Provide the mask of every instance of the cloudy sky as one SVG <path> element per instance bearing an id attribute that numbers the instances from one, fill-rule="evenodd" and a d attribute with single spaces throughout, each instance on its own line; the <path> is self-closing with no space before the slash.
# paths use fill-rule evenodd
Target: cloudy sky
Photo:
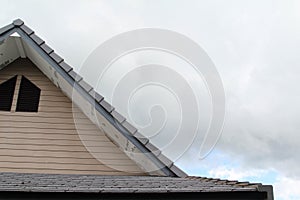
<path id="1" fill-rule="evenodd" d="M 190 149 L 176 162 L 191 175 L 215 177 L 260 182 L 274 185 L 276 199 L 300 199 L 300 157 L 298 153 L 300 138 L 300 88 L 300 55 L 300 1 L 294 0 L 279 1 L 263 0 L 243 0 L 205 0 L 185 1 L 181 0 L 143 1 L 144 0 L 71 1 L 59 0 L 46 1 L 30 0 L 26 1 L 0 0 L 2 7 L 0 14 L 0 27 L 9 24 L 14 18 L 20 18 L 35 31 L 70 64 L 79 71 L 95 48 L 113 36 L 124 32 L 147 27 L 166 29 L 181 33 L 199 44 L 206 52 L 213 61 L 223 81 L 226 98 L 226 117 L 223 131 L 221 137 L 213 151 L 204 159 L 194 159 L 202 140 L 196 140 Z M 94 87 L 97 81 L 92 78 L 93 71 L 83 69 L 82 74 Z"/>

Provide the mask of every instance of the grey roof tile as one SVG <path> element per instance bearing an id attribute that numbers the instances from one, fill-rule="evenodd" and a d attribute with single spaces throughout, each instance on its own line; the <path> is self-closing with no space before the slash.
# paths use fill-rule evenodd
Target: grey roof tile
<path id="1" fill-rule="evenodd" d="M 79 83 L 79 84 L 84 90 L 88 92 L 92 90 L 93 89 L 92 86 L 90 86 L 87 82 L 82 79 Z"/>
<path id="2" fill-rule="evenodd" d="M 80 75 L 79 75 L 73 70 L 69 71 L 68 74 L 77 82 L 78 82 L 83 79 Z"/>
<path id="3" fill-rule="evenodd" d="M 39 45 L 43 44 L 44 42 L 42 39 L 35 34 L 33 34 L 29 36 L 35 41 L 33 42 L 37 43 Z"/>
<path id="4" fill-rule="evenodd" d="M 166 165 L 166 166 L 171 167 L 173 164 L 173 162 L 164 155 L 163 154 L 162 152 L 159 156 L 158 154 L 158 159 Z"/>
<path id="5" fill-rule="evenodd" d="M 110 113 L 114 110 L 114 107 L 105 100 L 102 100 L 100 103 L 100 104 L 104 109 Z"/>
<path id="6" fill-rule="evenodd" d="M 149 141 L 146 145 L 147 148 L 156 156 L 160 155 L 161 153 L 161 151 L 154 145 L 150 142 Z"/>
<path id="7" fill-rule="evenodd" d="M 50 55 L 51 58 L 54 59 L 55 62 L 59 64 L 60 63 L 63 61 L 63 58 L 59 56 L 59 55 L 54 52 L 53 51 Z"/>
<path id="8" fill-rule="evenodd" d="M 41 45 L 41 48 L 48 54 L 52 53 L 54 50 L 51 48 L 45 43 Z"/>
<path id="9" fill-rule="evenodd" d="M 146 145 L 149 141 L 149 139 L 148 139 L 139 132 L 136 132 L 134 135 L 134 137 L 138 139 L 142 144 Z"/>
<path id="10" fill-rule="evenodd" d="M 120 123 L 122 123 L 127 119 L 121 115 L 121 114 L 114 110 L 111 112 L 111 115 Z"/>
<path id="11" fill-rule="evenodd" d="M 17 19 L 13 21 L 13 25 L 17 26 L 18 27 L 24 24 L 24 23 L 21 19 Z"/>
<path id="12" fill-rule="evenodd" d="M 91 90 L 89 93 L 98 103 L 102 101 L 104 98 L 103 96 L 98 93 L 94 90 Z"/>
<path id="13" fill-rule="evenodd" d="M 30 35 L 34 33 L 34 31 L 29 28 L 29 27 L 24 24 L 20 27 L 27 35 Z"/>
<path id="14" fill-rule="evenodd" d="M 112 176 L 90 175 L 46 174 L 35 174 L 13 173 L 0 173 L 0 191 L 12 191 L 35 192 L 77 192 L 92 193 L 96 192 L 111 193 L 131 193 L 138 192 L 149 193 L 147 192 L 156 193 L 183 192 L 237 192 L 235 191 L 244 192 L 257 192 L 261 191 L 262 185 L 255 185 L 256 187 L 250 184 L 239 185 L 239 182 L 235 185 L 227 185 L 228 181 L 224 182 L 223 180 L 210 179 L 198 177 L 187 177 L 183 178 L 151 176 Z"/>
<path id="15" fill-rule="evenodd" d="M 62 69 L 66 72 L 70 72 L 73 68 L 64 61 L 59 64 Z"/>
<path id="16" fill-rule="evenodd" d="M 137 132 L 137 129 L 127 121 L 126 120 L 123 124 L 122 123 L 123 127 L 127 130 L 133 135 Z"/>

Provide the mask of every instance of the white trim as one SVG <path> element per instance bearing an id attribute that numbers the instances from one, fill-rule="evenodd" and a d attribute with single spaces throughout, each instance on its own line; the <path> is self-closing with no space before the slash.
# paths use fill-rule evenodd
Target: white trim
<path id="1" fill-rule="evenodd" d="M 19 37 L 15 37 L 14 36 L 15 40 L 19 54 L 21 58 L 26 58 L 26 54 L 24 48 L 22 44 L 22 40 L 21 42 L 22 39 Z"/>

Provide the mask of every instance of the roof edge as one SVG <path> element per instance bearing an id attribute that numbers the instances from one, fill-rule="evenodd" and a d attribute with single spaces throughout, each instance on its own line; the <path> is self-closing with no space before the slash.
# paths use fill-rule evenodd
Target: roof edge
<path id="1" fill-rule="evenodd" d="M 11 30 L 15 27 L 13 24 L 10 24 L 5 26 L 1 28 L 0 29 L 0 35 L 1 35 Z"/>
<path id="2" fill-rule="evenodd" d="M 272 185 L 259 185 L 258 187 L 258 191 L 262 192 L 266 192 L 267 194 L 267 199 L 265 200 L 274 200 L 274 196 L 273 187 Z"/>

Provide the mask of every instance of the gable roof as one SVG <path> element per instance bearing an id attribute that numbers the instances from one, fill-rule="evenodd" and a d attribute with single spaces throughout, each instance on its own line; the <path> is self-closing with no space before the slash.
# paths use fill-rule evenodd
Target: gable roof
<path id="1" fill-rule="evenodd" d="M 24 24 L 22 20 L 18 19 L 13 21 L 13 23 L 0 29 L 0 44 L 11 35 L 15 33 L 19 34 L 23 41 L 33 49 L 41 58 L 35 60 L 35 57 L 30 55 L 25 55 L 25 51 L 19 50 L 21 57 L 28 57 L 38 66 L 42 67 L 49 65 L 58 73 L 52 74 L 47 73 L 46 69 L 41 69 L 41 71 L 47 75 L 56 86 L 60 87 L 75 104 L 84 111 L 84 106 L 88 106 L 88 111 L 92 107 L 97 111 L 96 115 L 100 115 L 105 118 L 118 135 L 114 135 L 109 132 L 106 132 L 109 138 L 113 140 L 120 147 L 129 154 L 126 154 L 146 171 L 151 173 L 169 176 L 175 176 L 184 177 L 188 175 L 175 165 L 172 161 L 162 154 L 160 150 L 146 138 L 119 113 L 115 109 L 115 108 L 106 101 L 103 96 L 98 93 L 79 75 L 75 72 L 71 66 L 67 64 L 61 56 L 60 56 L 39 37 L 34 31 Z M 82 102 L 76 102 L 76 98 L 72 98 L 73 89 L 79 94 L 77 96 L 83 97 Z M 94 113 L 84 113 L 95 123 L 95 119 Z M 143 155 L 136 156 L 135 152 L 127 152 L 133 147 Z M 13 61 L 8 59 L 3 63 L 0 64 L 1 69 Z M 39 63 L 41 59 L 45 60 L 44 64 Z M 130 148 L 123 143 L 130 143 Z M 56 78 L 57 75 L 63 77 L 60 79 Z M 70 86 L 65 86 L 67 84 Z"/>
<path id="2" fill-rule="evenodd" d="M 31 52 L 26 53 L 19 48 L 19 57 L 27 57 L 38 66 L 50 66 L 52 70 L 42 68 L 41 71 L 52 80 L 53 83 L 57 86 L 82 109 L 87 116 L 95 123 L 95 116 L 104 121 L 108 127 L 106 134 L 132 159 L 142 168 L 150 174 L 169 176 L 170 177 L 138 177 L 102 176 L 94 176 L 35 174 L 5 173 L 0 173 L 0 190 L 5 192 L 14 191 L 26 192 L 30 191 L 45 192 L 62 192 L 67 191 L 88 193 L 97 192 L 95 193 L 104 192 L 112 193 L 116 192 L 131 193 L 140 192 L 145 193 L 152 192 L 156 193 L 183 192 L 201 193 L 214 192 L 241 192 L 264 193 L 268 199 L 273 199 L 272 186 L 264 186 L 260 184 L 252 184 L 244 182 L 230 181 L 215 179 L 211 179 L 200 177 L 189 177 L 158 149 L 134 127 L 119 113 L 79 75 L 67 63 L 32 30 L 21 20 L 17 19 L 11 24 L 0 29 L 0 45 L 10 36 L 14 33 L 18 33 Z M 4 59 L 0 65 L 0 69 L 11 63 L 18 57 Z M 74 88 L 78 98 L 72 98 Z M 137 158 L 135 152 L 143 153 Z M 85 184 L 90 181 L 92 184 Z M 39 184 L 42 182 L 44 187 Z"/>

